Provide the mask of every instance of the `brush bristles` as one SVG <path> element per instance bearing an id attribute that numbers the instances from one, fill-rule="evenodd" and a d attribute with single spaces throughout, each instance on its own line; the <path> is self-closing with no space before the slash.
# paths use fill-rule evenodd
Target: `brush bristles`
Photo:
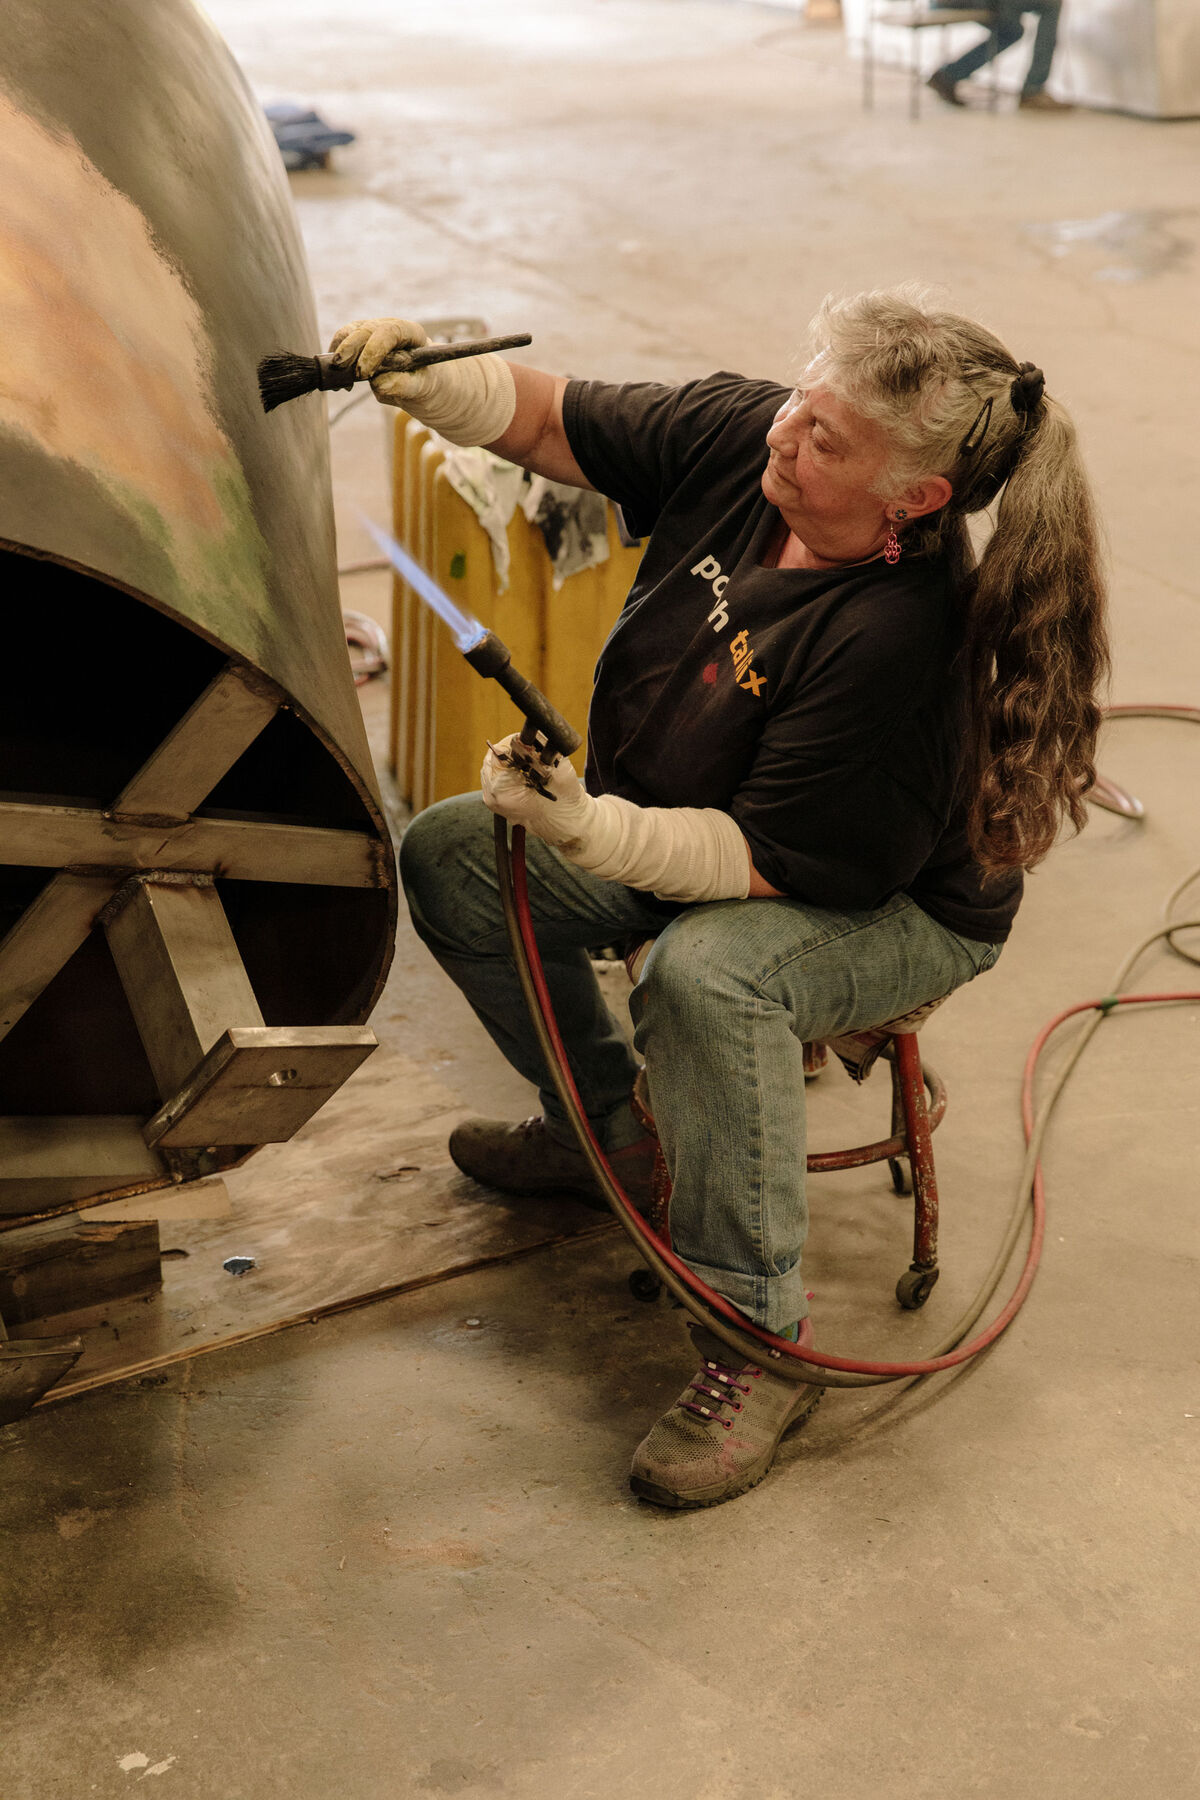
<path id="1" fill-rule="evenodd" d="M 318 390 L 320 383 L 320 368 L 317 358 L 284 351 L 264 355 L 258 366 L 258 378 L 263 410 L 268 413 L 280 404 Z"/>

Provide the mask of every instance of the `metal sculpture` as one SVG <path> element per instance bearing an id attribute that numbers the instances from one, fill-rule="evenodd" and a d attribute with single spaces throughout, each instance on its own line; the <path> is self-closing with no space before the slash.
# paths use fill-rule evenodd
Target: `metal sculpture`
<path id="1" fill-rule="evenodd" d="M 291 1136 L 375 1044 L 364 1025 L 389 963 L 396 907 L 393 857 L 350 671 L 338 601 L 324 403 L 314 396 L 264 418 L 255 374 L 260 357 L 279 344 L 317 344 L 309 284 L 283 169 L 269 128 L 225 45 L 191 0 L 112 0 L 94 9 L 10 0 L 0 83 L 0 265 L 6 320 L 0 353 L 0 575 L 0 1213 L 13 1217 L 230 1168 L 257 1145 Z"/>

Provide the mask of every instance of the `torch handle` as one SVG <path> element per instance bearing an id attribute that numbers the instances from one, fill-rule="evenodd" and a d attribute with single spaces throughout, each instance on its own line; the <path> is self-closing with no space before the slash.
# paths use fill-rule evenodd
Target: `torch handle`
<path id="1" fill-rule="evenodd" d="M 521 734 L 523 741 L 539 749 L 538 738 L 539 733 L 548 748 L 562 755 L 570 755 L 582 742 L 581 736 L 542 693 L 513 667 L 510 650 L 494 633 L 487 631 L 479 643 L 464 652 L 465 659 L 480 673 L 499 682 L 525 718 L 525 726 Z"/>

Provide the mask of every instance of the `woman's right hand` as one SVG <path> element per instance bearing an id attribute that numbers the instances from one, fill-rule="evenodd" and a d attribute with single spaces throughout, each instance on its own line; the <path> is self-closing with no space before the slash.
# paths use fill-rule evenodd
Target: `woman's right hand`
<path id="1" fill-rule="evenodd" d="M 422 347 L 431 341 L 421 324 L 397 317 L 355 321 L 337 330 L 330 342 L 330 352 L 339 367 L 354 368 L 361 377 L 370 379 L 372 390 L 379 402 L 400 408 L 455 444 L 469 446 L 492 443 L 510 426 L 516 407 L 515 385 L 507 363 L 494 353 L 438 363 L 410 373 L 380 371 L 380 366 L 393 349 Z"/>
<path id="2" fill-rule="evenodd" d="M 404 319 L 386 317 L 356 321 L 339 328 L 330 341 L 329 350 L 338 366 L 355 369 L 360 377 L 370 379 L 373 393 L 382 403 L 403 407 L 430 397 L 441 365 L 407 374 L 392 372 L 377 373 L 382 362 L 393 350 L 415 348 L 431 342 L 420 323 Z"/>

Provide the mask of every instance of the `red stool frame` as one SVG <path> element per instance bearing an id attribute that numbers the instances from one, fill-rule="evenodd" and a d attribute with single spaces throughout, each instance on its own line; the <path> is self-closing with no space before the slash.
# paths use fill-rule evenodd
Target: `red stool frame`
<path id="1" fill-rule="evenodd" d="M 898 1304 L 910 1310 L 924 1305 L 939 1277 L 937 1249 L 939 1199 L 931 1135 L 943 1118 L 948 1100 L 945 1086 L 932 1067 L 922 1062 L 915 1029 L 895 1028 L 908 1023 L 908 1018 L 833 1044 L 855 1081 L 863 1081 L 879 1055 L 889 1063 L 892 1083 L 891 1135 L 885 1139 L 844 1150 L 811 1153 L 806 1157 L 808 1173 L 838 1171 L 883 1161 L 888 1163 L 895 1193 L 903 1195 L 908 1189 L 900 1158 L 908 1160 L 914 1201 L 913 1255 L 911 1264 L 895 1284 Z M 666 1235 L 671 1181 L 659 1146 L 651 1186 L 650 1223 L 662 1235 Z M 822 1042 L 804 1044 L 804 1079 L 814 1079 L 827 1064 L 829 1047 Z M 657 1277 L 641 1267 L 630 1276 L 630 1289 L 638 1299 L 653 1300 L 661 1290 Z M 642 1071 L 635 1089 L 634 1108 L 647 1131 L 655 1131 Z M 933 1005 L 918 1012 L 922 1023 Z"/>
<path id="2" fill-rule="evenodd" d="M 879 1053 L 889 1062 L 892 1082 L 891 1137 L 848 1150 L 809 1154 L 806 1167 L 810 1173 L 842 1170 L 887 1160 L 896 1194 L 908 1191 L 900 1158 L 909 1160 L 914 1206 L 913 1254 L 910 1266 L 897 1283 L 896 1296 L 901 1306 L 911 1310 L 924 1304 L 939 1276 L 937 1246 L 939 1199 L 931 1136 L 945 1114 L 947 1099 L 946 1087 L 931 1066 L 922 1063 L 916 1030 L 878 1028 L 886 1040 Z M 814 1078 L 826 1064 L 829 1055 L 825 1044 L 805 1044 L 805 1080 Z M 855 1079 L 865 1079 L 870 1063 Z"/>

